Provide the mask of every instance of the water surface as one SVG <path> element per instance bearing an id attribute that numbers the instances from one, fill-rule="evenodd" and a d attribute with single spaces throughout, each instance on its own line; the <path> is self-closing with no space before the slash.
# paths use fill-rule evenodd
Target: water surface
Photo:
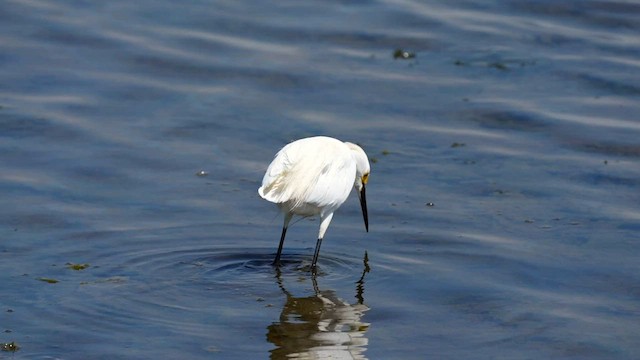
<path id="1" fill-rule="evenodd" d="M 193 1 L 185 4 L 166 1 L 106 2 L 30 0 L 8 0 L 0 8 L 0 341 L 21 346 L 15 353 L 1 352 L 0 358 L 27 359 L 271 358 L 450 359 L 631 359 L 640 357 L 640 269 L 638 235 L 640 228 L 640 4 L 633 1 L 461 1 L 449 4 L 433 1 L 349 1 L 317 2 Z M 271 267 L 282 220 L 275 207 L 259 198 L 256 189 L 275 151 L 291 140 L 320 133 L 361 144 L 373 162 L 368 194 L 370 233 L 365 232 L 356 198 L 349 199 L 336 215 L 323 244 L 318 277 L 312 278 L 308 272 L 318 221 L 302 220 L 289 229 L 281 272 Z M 397 48 L 416 56 L 408 59 L 393 59 Z"/>

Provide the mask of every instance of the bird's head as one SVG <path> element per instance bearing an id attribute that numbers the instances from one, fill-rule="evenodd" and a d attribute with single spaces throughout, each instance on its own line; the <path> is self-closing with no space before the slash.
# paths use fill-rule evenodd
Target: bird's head
<path id="1" fill-rule="evenodd" d="M 370 172 L 370 164 L 367 155 L 361 147 L 355 144 L 346 142 L 347 146 L 351 149 L 356 163 L 356 175 L 354 183 L 354 186 L 358 192 L 366 230 L 368 233 L 368 215 L 366 201 L 366 193 L 365 191 Z"/>

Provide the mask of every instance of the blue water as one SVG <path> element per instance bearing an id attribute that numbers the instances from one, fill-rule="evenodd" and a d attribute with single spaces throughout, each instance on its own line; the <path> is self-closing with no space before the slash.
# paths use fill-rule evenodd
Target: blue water
<path id="1" fill-rule="evenodd" d="M 640 4 L 636 1 L 403 1 L 267 2 L 253 1 L 89 1 L 5 0 L 0 6 L 0 343 L 17 343 L 17 352 L 0 352 L 0 359 L 273 359 L 300 358 L 420 359 L 640 359 Z M 361 144 L 373 162 L 367 193 L 371 231 L 366 234 L 355 195 L 338 211 L 325 238 L 316 279 L 307 270 L 315 242 L 318 220 L 300 220 L 289 229 L 281 272 L 271 268 L 282 220 L 275 207 L 259 198 L 256 191 L 274 152 L 293 139 L 322 134 Z M 415 56 L 404 60 L 393 56 L 397 48 Z M 89 264 L 84 270 L 73 270 L 72 265 Z"/>

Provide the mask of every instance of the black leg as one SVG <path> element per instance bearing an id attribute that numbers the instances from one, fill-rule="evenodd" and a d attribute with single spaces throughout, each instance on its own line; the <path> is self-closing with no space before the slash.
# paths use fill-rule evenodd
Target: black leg
<path id="1" fill-rule="evenodd" d="M 315 271 L 319 254 L 320 249 L 322 241 L 322 238 L 318 238 L 315 250 L 314 255 L 311 266 L 312 271 Z"/>
<path id="2" fill-rule="evenodd" d="M 283 227 L 278 249 L 275 259 L 273 263 L 274 266 L 280 266 L 280 261 L 281 253 L 283 248 L 284 240 L 286 235 L 287 227 Z"/>

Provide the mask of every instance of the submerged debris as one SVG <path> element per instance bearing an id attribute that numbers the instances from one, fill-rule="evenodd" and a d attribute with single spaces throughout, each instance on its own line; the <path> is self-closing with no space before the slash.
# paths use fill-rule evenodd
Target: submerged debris
<path id="1" fill-rule="evenodd" d="M 513 59 L 491 60 L 481 59 L 469 60 L 457 59 L 452 63 L 456 66 L 463 67 L 471 66 L 475 67 L 480 66 L 484 66 L 502 71 L 507 71 L 519 67 L 521 68 L 538 65 L 537 64 L 536 60 L 525 60 Z"/>
<path id="2" fill-rule="evenodd" d="M 10 342 L 12 343 L 3 343 L 0 348 L 1 348 L 2 351 L 9 352 L 14 352 L 20 349 L 20 347 L 14 342 Z"/>
<path id="3" fill-rule="evenodd" d="M 50 278 L 46 278 L 40 277 L 42 278 L 37 278 L 37 280 L 45 282 L 52 284 L 58 283 L 59 281 L 55 279 Z"/>
<path id="4" fill-rule="evenodd" d="M 401 60 L 411 59 L 416 57 L 416 55 L 414 52 L 410 52 L 402 49 L 396 49 L 393 54 L 393 58 L 396 59 L 403 59 Z"/>
<path id="5" fill-rule="evenodd" d="M 488 67 L 497 69 L 503 71 L 505 71 L 509 69 L 505 63 L 499 62 L 488 63 Z"/>

